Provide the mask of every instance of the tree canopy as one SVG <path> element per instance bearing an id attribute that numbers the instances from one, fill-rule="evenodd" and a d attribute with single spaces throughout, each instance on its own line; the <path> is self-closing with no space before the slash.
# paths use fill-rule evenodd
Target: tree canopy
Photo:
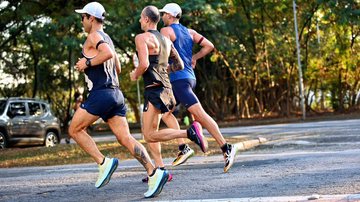
<path id="1" fill-rule="evenodd" d="M 299 91 L 292 1 L 272 0 L 196 0 L 182 1 L 175 1 L 182 7 L 183 15 L 180 22 L 185 25 L 196 30 L 214 43 L 216 50 L 199 61 L 195 70 L 197 77 L 196 92 L 206 111 L 217 120 L 238 120 L 242 118 L 273 116 L 292 116 L 301 113 L 299 103 Z M 73 96 L 76 90 L 85 87 L 83 75 L 74 70 L 74 65 L 80 55 L 82 45 L 86 36 L 82 29 L 80 16 L 73 11 L 84 6 L 86 1 L 67 1 L 21 0 L 19 1 L 1 1 L 0 6 L 0 73 L 0 97 L 36 97 L 49 101 L 57 115 L 65 122 L 69 121 Z M 359 109 L 359 58 L 360 50 L 359 37 L 360 33 L 359 2 L 355 0 L 339 1 L 311 0 L 297 1 L 297 15 L 304 79 L 306 111 L 317 113 L 328 111 L 337 111 L 342 112 Z M 135 1 L 114 0 L 101 2 L 107 11 L 105 30 L 112 38 L 123 67 L 120 83 L 130 109 L 134 112 L 138 122 L 140 117 L 137 104 L 136 83 L 130 81 L 128 74 L 133 67 L 131 60 L 135 48 L 134 36 L 140 32 L 139 16 L 144 6 L 152 4 L 161 9 L 168 1 Z M 195 47 L 194 51 L 198 51 L 200 47 Z M 160 22 L 159 29 L 163 26 Z"/>

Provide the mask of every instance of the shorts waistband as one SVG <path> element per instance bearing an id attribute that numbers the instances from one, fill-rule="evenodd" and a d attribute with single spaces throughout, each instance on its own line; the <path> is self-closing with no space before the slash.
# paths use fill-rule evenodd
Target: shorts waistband
<path id="1" fill-rule="evenodd" d="M 118 86 L 111 84 L 108 84 L 104 85 L 104 88 L 113 88 L 111 89 L 120 88 Z"/>
<path id="2" fill-rule="evenodd" d="M 104 85 L 98 88 L 94 89 L 93 89 L 89 92 L 98 90 L 111 89 L 121 89 L 119 87 L 115 85 L 109 85 L 111 84 L 107 85 Z"/>

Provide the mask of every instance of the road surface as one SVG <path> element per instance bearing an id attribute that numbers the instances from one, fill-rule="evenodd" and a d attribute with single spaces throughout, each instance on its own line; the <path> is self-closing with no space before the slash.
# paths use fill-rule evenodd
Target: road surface
<path id="1" fill-rule="evenodd" d="M 234 165 L 228 173 L 223 173 L 223 160 L 221 155 L 207 156 L 199 153 L 182 166 L 175 167 L 167 166 L 175 179 L 166 184 L 161 194 L 154 199 L 144 199 L 143 194 L 148 187 L 140 181 L 145 175 L 144 169 L 134 160 L 121 161 L 119 167 L 108 185 L 98 191 L 94 186 L 97 176 L 97 169 L 95 164 L 86 164 L 59 166 L 0 169 L 0 201 L 150 201 L 154 200 L 161 201 L 177 200 L 182 201 L 190 200 L 213 201 L 306 201 L 310 198 L 316 201 L 360 201 L 360 120 L 344 120 L 308 123 L 282 124 L 261 126 L 239 127 L 221 129 L 226 136 L 243 136 L 249 139 L 264 137 L 270 141 L 253 149 L 238 154 Z M 171 164 L 172 159 L 165 159 L 166 164 Z"/>

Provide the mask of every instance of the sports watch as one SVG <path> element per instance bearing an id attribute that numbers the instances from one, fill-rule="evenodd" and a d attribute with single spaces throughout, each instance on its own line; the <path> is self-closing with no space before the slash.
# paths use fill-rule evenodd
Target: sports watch
<path id="1" fill-rule="evenodd" d="M 87 67 L 90 67 L 91 65 L 91 59 L 88 59 L 88 61 L 87 59 L 85 63 Z"/>

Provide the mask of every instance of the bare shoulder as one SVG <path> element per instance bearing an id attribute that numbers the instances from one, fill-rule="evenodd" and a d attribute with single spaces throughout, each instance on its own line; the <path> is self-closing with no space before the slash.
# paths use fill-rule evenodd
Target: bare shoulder
<path id="1" fill-rule="evenodd" d="M 168 33 L 174 30 L 170 27 L 164 27 L 162 28 L 161 28 L 160 32 L 163 33 Z"/>
<path id="2" fill-rule="evenodd" d="M 144 41 L 146 37 L 145 33 L 142 33 L 135 36 L 135 42 L 139 42 Z"/>
<path id="3" fill-rule="evenodd" d="M 101 39 L 102 41 L 102 38 L 100 34 L 96 32 L 93 32 L 89 34 L 87 38 L 90 44 L 90 45 L 95 46 Z"/>
<path id="4" fill-rule="evenodd" d="M 196 30 L 188 28 L 188 30 L 190 34 L 190 35 L 195 36 L 200 34 L 196 31 Z"/>
<path id="5" fill-rule="evenodd" d="M 167 38 L 172 38 L 170 37 L 174 34 L 174 30 L 170 27 L 163 27 L 160 31 L 160 33 L 166 37 Z"/>

